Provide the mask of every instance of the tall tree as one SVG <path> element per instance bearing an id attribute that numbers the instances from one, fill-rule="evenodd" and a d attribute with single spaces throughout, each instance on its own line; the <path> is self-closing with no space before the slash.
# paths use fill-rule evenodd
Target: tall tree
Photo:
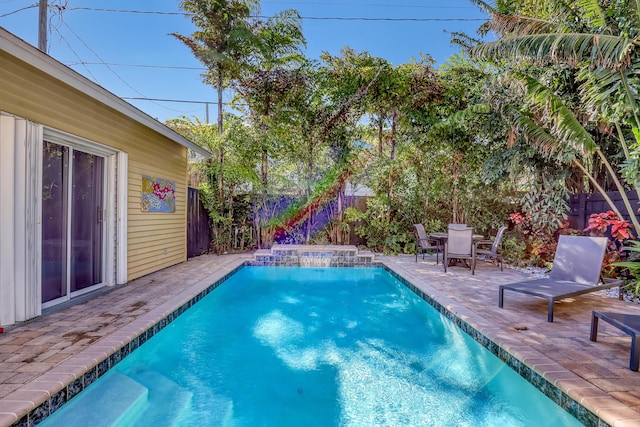
<path id="1" fill-rule="evenodd" d="M 175 33 L 171 34 L 187 45 L 195 56 L 206 66 L 207 72 L 203 75 L 205 82 L 211 84 L 217 89 L 218 99 L 217 133 L 220 137 L 224 131 L 223 120 L 223 92 L 230 82 L 238 77 L 252 49 L 254 38 L 251 28 L 250 18 L 259 10 L 259 0 L 183 0 L 180 7 L 191 15 L 192 21 L 199 29 L 189 37 Z M 224 200 L 224 174 L 218 174 L 218 199 Z M 218 160 L 220 169 L 224 168 L 225 158 L 225 147 L 221 144 L 218 149 Z"/>
<path id="2" fill-rule="evenodd" d="M 262 207 L 256 210 L 255 225 L 258 230 L 258 247 L 262 247 L 262 225 L 268 217 L 269 189 L 269 162 L 278 145 L 278 140 L 271 131 L 274 119 L 277 115 L 277 110 L 288 102 L 301 85 L 301 73 L 294 69 L 307 61 L 302 52 L 306 43 L 303 35 L 299 14 L 294 10 L 290 9 L 278 13 L 266 20 L 257 20 L 252 28 L 255 44 L 247 65 L 237 82 L 236 88 L 241 99 L 239 109 L 245 108 L 249 121 L 260 134 L 257 142 L 261 159 L 262 196 L 261 201 Z"/>
<path id="3" fill-rule="evenodd" d="M 171 34 L 190 48 L 195 57 L 205 65 L 207 71 L 203 76 L 206 82 L 213 85 L 217 89 L 218 95 L 218 135 L 223 133 L 223 91 L 238 75 L 252 49 L 251 44 L 255 42 L 251 27 L 250 18 L 259 11 L 259 0 L 183 0 L 180 7 L 191 15 L 191 20 L 199 29 L 189 37 L 175 33 Z"/>

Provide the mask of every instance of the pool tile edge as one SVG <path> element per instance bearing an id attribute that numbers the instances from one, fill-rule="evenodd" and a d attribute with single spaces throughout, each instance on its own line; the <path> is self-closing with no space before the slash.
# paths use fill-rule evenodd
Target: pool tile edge
<path id="1" fill-rule="evenodd" d="M 43 420 L 113 367 L 129 354 L 161 330 L 244 266 L 256 264 L 246 260 L 239 260 L 230 268 L 221 270 L 208 277 L 217 277 L 213 283 L 208 279 L 204 279 L 165 303 L 151 310 L 123 329 L 105 337 L 90 347 L 53 368 L 51 372 L 71 374 L 71 379 L 60 389 L 48 390 L 47 398 L 34 401 L 13 401 L 20 406 L 9 412 L 0 407 L 0 424 L 13 427 L 32 426 Z M 384 262 L 375 261 L 366 266 L 383 268 L 448 319 L 452 321 L 466 333 L 490 351 L 560 406 L 587 426 L 608 427 L 632 425 L 626 423 L 625 414 L 614 413 L 616 408 L 610 410 L 606 406 L 599 406 L 598 416 L 581 403 L 599 400 L 597 396 L 582 396 L 581 402 L 576 401 L 571 390 L 564 390 L 555 383 L 562 383 L 563 379 L 550 380 L 546 374 L 555 371 L 555 366 L 541 373 L 535 368 L 545 364 L 530 365 L 525 358 L 521 360 L 507 351 L 506 347 L 497 343 L 495 334 L 476 326 L 466 314 L 454 313 L 449 305 L 444 305 L 420 289 Z M 91 359 L 91 363 L 81 364 L 73 362 L 79 358 Z M 124 340 L 123 335 L 134 336 L 129 342 L 119 346 Z M 14 424 L 2 424 L 15 419 Z M 21 388 L 15 391 L 29 391 Z"/>
<path id="2" fill-rule="evenodd" d="M 509 352 L 505 347 L 496 342 L 496 335 L 483 333 L 481 329 L 468 321 L 469 316 L 462 316 L 453 311 L 447 306 L 441 303 L 414 284 L 400 273 L 394 269 L 392 265 L 388 265 L 382 261 L 376 261 L 371 265 L 381 267 L 435 309 L 446 318 L 450 320 L 463 331 L 481 345 L 486 348 L 540 391 L 586 426 L 603 427 L 614 427 L 616 419 L 611 418 L 608 411 L 601 416 L 596 413 L 571 397 L 568 392 L 559 387 L 556 382 L 564 380 L 549 378 L 551 372 L 556 372 L 556 368 L 568 372 L 569 371 L 549 359 L 549 364 L 555 365 L 553 371 L 539 372 L 532 366 Z M 572 377 L 579 378 L 574 373 Z"/>
<path id="3" fill-rule="evenodd" d="M 11 427 L 29 427 L 37 425 L 111 369 L 123 359 L 211 292 L 232 275 L 248 264 L 247 260 L 241 259 L 200 281 L 170 300 L 147 312 L 125 327 L 103 338 L 74 356 L 53 367 L 51 371 L 71 375 L 68 382 L 61 383 L 63 388 L 55 386 L 36 397 L 33 390 L 29 390 L 31 384 L 48 374 L 44 374 L 10 394 L 3 400 L 15 402 L 10 411 L 0 407 L 0 425 Z M 12 399 L 13 395 L 18 395 L 22 393 L 30 393 L 32 397 L 28 399 Z M 11 424 L 2 424 L 3 420 L 18 419 Z M 129 342 L 123 343 L 123 336 L 133 336 Z"/>

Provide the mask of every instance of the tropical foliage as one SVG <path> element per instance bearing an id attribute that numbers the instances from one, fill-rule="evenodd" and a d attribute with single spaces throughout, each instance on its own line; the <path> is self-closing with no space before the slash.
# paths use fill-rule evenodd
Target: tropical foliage
<path id="1" fill-rule="evenodd" d="M 218 125 L 180 117 L 169 124 L 213 153 L 213 159 L 195 161 L 191 176 L 200 182 L 214 226 L 213 248 L 220 253 L 228 250 L 240 232 L 242 247 L 268 247 L 277 241 L 296 242 L 346 243 L 358 238 L 373 250 L 394 253 L 414 251 L 413 223 L 423 223 L 428 231 L 443 231 L 450 222 L 473 224 L 477 232 L 490 236 L 505 223 L 511 228 L 504 238 L 505 260 L 546 265 L 553 257 L 557 233 L 602 232 L 602 226 L 621 239 L 640 235 L 636 209 L 626 196 L 628 189 L 640 193 L 640 135 L 638 113 L 640 13 L 636 1 L 501 0 L 494 3 L 472 0 L 489 14 L 490 21 L 480 29 L 480 38 L 454 33 L 452 40 L 460 44 L 462 51 L 437 68 L 427 53 L 398 65 L 346 46 L 336 56 L 326 52 L 316 59 L 304 58 L 305 42 L 300 18 L 295 10 L 285 10 L 268 19 L 257 18 L 259 3 L 253 0 L 186 0 L 181 5 L 199 29 L 189 36 L 175 34 L 208 69 L 203 78 L 219 91 Z M 625 198 L 622 210 L 607 198 L 611 210 L 595 218 L 587 230 L 570 230 L 567 223 L 568 195 L 583 192 L 599 192 L 605 196 L 614 189 Z M 366 205 L 357 207 L 348 190 L 358 187 L 368 190 Z M 222 101 L 223 93 L 233 98 L 228 108 Z M 489 33 L 491 41 L 481 41 Z"/>

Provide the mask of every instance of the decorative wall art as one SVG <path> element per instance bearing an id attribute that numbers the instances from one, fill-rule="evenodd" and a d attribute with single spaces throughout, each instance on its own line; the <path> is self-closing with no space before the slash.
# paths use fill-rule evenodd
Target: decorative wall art
<path id="1" fill-rule="evenodd" d="M 141 207 L 143 212 L 175 212 L 176 204 L 175 193 L 176 185 L 175 181 L 143 175 L 142 178 L 142 194 Z"/>

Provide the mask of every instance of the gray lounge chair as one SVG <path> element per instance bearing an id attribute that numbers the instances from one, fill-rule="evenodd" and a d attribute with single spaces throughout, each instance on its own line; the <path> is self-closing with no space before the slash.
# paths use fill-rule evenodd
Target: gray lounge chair
<path id="1" fill-rule="evenodd" d="M 473 244 L 473 229 L 469 227 L 465 228 L 452 227 L 450 224 L 448 228 L 447 239 L 444 244 L 444 271 L 447 272 L 447 267 L 451 259 L 466 260 L 470 260 L 471 262 L 470 266 L 472 274 L 473 275 L 475 271 L 476 257 L 475 247 Z"/>
<path id="2" fill-rule="evenodd" d="M 416 238 L 416 263 L 419 252 L 422 254 L 423 261 L 425 252 L 436 252 L 436 266 L 439 261 L 439 252 L 442 252 L 443 248 L 438 239 L 435 239 L 428 236 L 427 235 L 423 225 L 421 224 L 414 224 L 414 234 Z"/>
<path id="3" fill-rule="evenodd" d="M 598 324 L 598 320 L 601 319 L 605 321 L 631 336 L 632 339 L 630 356 L 629 369 L 634 371 L 638 371 L 640 363 L 640 342 L 635 339 L 640 333 L 640 315 L 629 314 L 610 312 L 603 312 L 593 311 L 592 316 L 590 336 L 591 341 L 597 341 Z"/>
<path id="4" fill-rule="evenodd" d="M 503 233 L 507 229 L 506 225 L 499 228 L 499 229 L 494 240 L 480 240 L 475 242 L 476 250 L 476 256 L 483 255 L 487 258 L 489 262 L 496 262 L 500 267 L 501 271 L 503 271 L 502 245 L 501 241 Z"/>
<path id="5" fill-rule="evenodd" d="M 548 303 L 548 321 L 553 322 L 553 310 L 554 302 L 562 299 L 622 285 L 623 280 L 605 280 L 605 283 L 599 283 L 600 272 L 607 243 L 607 237 L 569 236 L 562 235 L 560 237 L 551 272 L 549 278 L 544 278 L 504 285 L 499 286 L 499 307 L 503 308 L 504 291 L 514 291 L 546 299 Z"/>

